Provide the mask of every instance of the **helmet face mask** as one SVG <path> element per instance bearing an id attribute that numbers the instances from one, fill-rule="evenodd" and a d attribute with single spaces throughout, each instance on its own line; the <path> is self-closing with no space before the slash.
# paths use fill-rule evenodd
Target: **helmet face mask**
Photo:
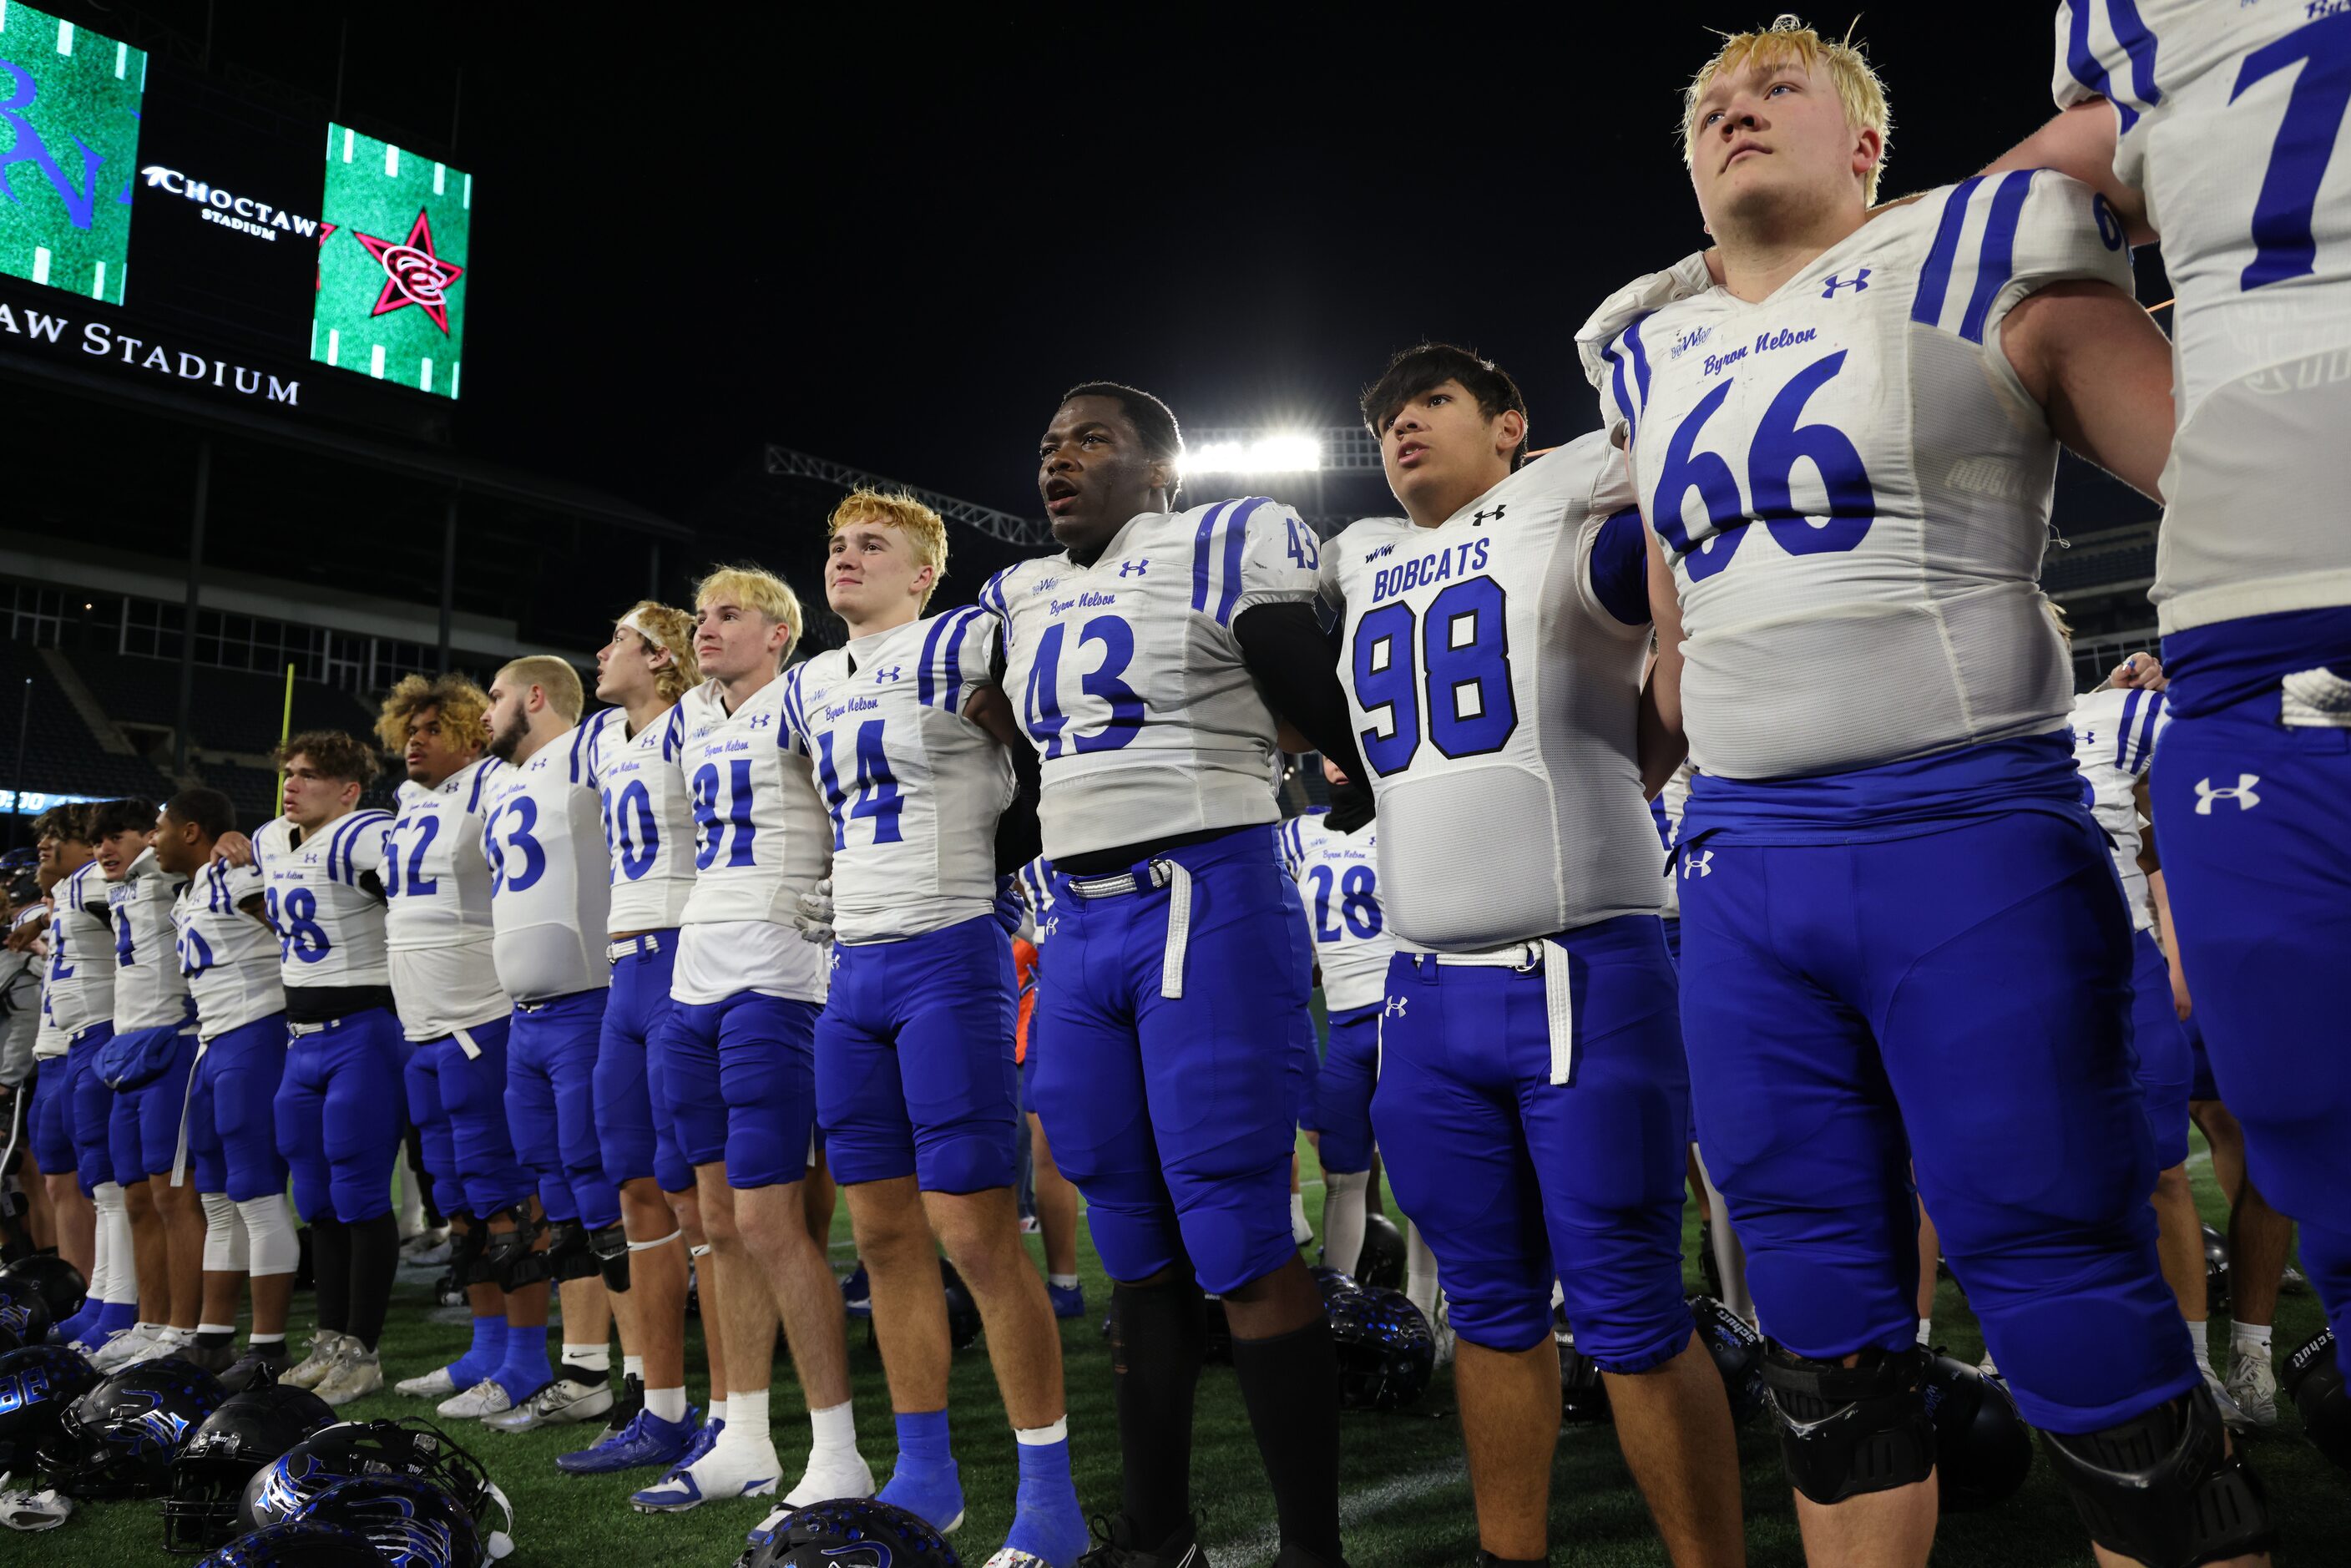
<path id="1" fill-rule="evenodd" d="M 254 1476 L 309 1435 L 337 1423 L 333 1409 L 314 1393 L 288 1385 L 266 1384 L 227 1399 L 187 1440 L 172 1464 L 170 1492 L 162 1505 L 166 1551 L 198 1553 L 226 1543 L 236 1532 L 244 1494 Z"/>
<path id="2" fill-rule="evenodd" d="M 101 1381 L 60 1414 L 56 1432 L 39 1451 L 39 1461 L 57 1490 L 79 1499 L 150 1496 L 168 1489 L 171 1464 L 183 1440 L 225 1400 L 226 1395 L 214 1377 L 188 1362 L 169 1358 L 138 1364 Z"/>
<path id="3" fill-rule="evenodd" d="M 1425 1391 L 1435 1370 L 1435 1337 L 1424 1315 L 1400 1291 L 1380 1287 L 1326 1289 L 1326 1311 L 1339 1361 L 1342 1405 L 1351 1407 L 1389 1411 L 1416 1402 Z"/>
<path id="4" fill-rule="evenodd" d="M 0 1353 L 45 1343 L 55 1321 L 47 1295 L 29 1281 L 0 1277 Z"/>

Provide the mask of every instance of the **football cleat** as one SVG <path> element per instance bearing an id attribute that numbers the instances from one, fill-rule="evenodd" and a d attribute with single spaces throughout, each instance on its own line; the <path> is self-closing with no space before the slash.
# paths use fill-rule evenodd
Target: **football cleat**
<path id="1" fill-rule="evenodd" d="M 1140 1551 L 1133 1542 L 1132 1527 L 1123 1513 L 1104 1519 L 1098 1516 L 1092 1523 L 1097 1544 L 1078 1561 L 1078 1568 L 1201 1568 L 1206 1561 L 1198 1543 L 1196 1515 L 1152 1552 Z"/>
<path id="2" fill-rule="evenodd" d="M 1048 1293 L 1056 1319 L 1076 1319 L 1085 1317 L 1087 1310 L 1082 1284 L 1065 1288 L 1054 1285 L 1048 1281 Z"/>
<path id="3" fill-rule="evenodd" d="M 2274 1427 L 2277 1422 L 2276 1399 L 2278 1385 L 2274 1368 L 2266 1354 L 2233 1354 L 2224 1386 L 2230 1398 L 2249 1426 L 2263 1428 Z"/>
<path id="4" fill-rule="evenodd" d="M 160 1347 L 160 1331 L 157 1326 L 141 1323 L 112 1334 L 89 1359 L 93 1368 L 102 1375 L 108 1375 L 162 1353 Z"/>
<path id="5" fill-rule="evenodd" d="M 641 1409 L 629 1425 L 584 1449 L 557 1457 L 556 1466 L 569 1475 L 604 1474 L 639 1469 L 674 1467 L 680 1463 L 693 1444 L 698 1430 L 691 1406 L 685 1420 L 669 1422 Z"/>
<path id="6" fill-rule="evenodd" d="M 614 1397 L 610 1379 L 591 1384 L 560 1376 L 503 1413 L 486 1417 L 485 1427 L 510 1433 L 583 1422 L 601 1416 L 611 1408 Z"/>
<path id="7" fill-rule="evenodd" d="M 2256 1424 L 2251 1416 L 2238 1406 L 2228 1386 L 2216 1373 L 2208 1370 L 2203 1373 L 2204 1385 L 2210 1394 L 2224 1423 L 2231 1431 L 2249 1432 Z"/>
<path id="8" fill-rule="evenodd" d="M 313 1340 L 309 1354 L 284 1374 L 280 1380 L 296 1387 L 313 1388 L 325 1378 L 341 1354 L 346 1336 L 335 1331 L 321 1331 Z"/>
<path id="9" fill-rule="evenodd" d="M 394 1392 L 404 1396 L 418 1398 L 445 1399 L 459 1392 L 448 1366 L 444 1365 L 420 1375 L 402 1380 L 394 1385 Z"/>
<path id="10" fill-rule="evenodd" d="M 463 1393 L 441 1402 L 436 1407 L 436 1414 L 447 1419 L 477 1419 L 507 1411 L 513 1407 L 513 1400 L 505 1388 L 493 1377 L 486 1377 Z"/>
<path id="11" fill-rule="evenodd" d="M 346 1354 L 316 1386 L 315 1393 L 330 1406 L 338 1407 L 381 1390 L 385 1386 L 378 1353 L 360 1348 L 357 1341 L 350 1340 L 346 1343 Z"/>
<path id="12" fill-rule="evenodd" d="M 248 1390 L 265 1380 L 272 1383 L 283 1381 L 292 1364 L 291 1353 L 281 1339 L 277 1343 L 256 1345 L 248 1344 L 246 1351 L 218 1375 L 224 1388 L 233 1395 Z"/>
<path id="13" fill-rule="evenodd" d="M 762 1442 L 723 1451 L 715 1437 L 698 1456 L 681 1463 L 656 1485 L 632 1495 L 631 1501 L 642 1512 L 685 1511 L 705 1501 L 741 1497 L 772 1496 L 778 1483 L 780 1467 L 771 1443 Z M 715 1426 L 723 1427 L 725 1423 L 706 1423 L 705 1432 Z"/>
<path id="14" fill-rule="evenodd" d="M 841 1282 L 844 1309 L 849 1317 L 869 1319 L 872 1315 L 871 1292 L 866 1268 L 861 1260 L 855 1270 Z"/>
<path id="15" fill-rule="evenodd" d="M 871 1469 L 861 1454 L 852 1449 L 845 1458 L 836 1458 L 820 1465 L 813 1453 L 801 1479 L 784 1498 L 788 1506 L 799 1507 L 831 1500 L 862 1499 L 872 1496 L 875 1487 Z M 956 1512 L 960 1523 L 960 1506 Z"/>

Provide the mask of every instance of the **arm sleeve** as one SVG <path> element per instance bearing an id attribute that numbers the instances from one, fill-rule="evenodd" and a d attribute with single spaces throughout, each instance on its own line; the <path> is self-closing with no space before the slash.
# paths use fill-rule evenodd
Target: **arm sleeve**
<path id="1" fill-rule="evenodd" d="M 1192 610 L 1211 615 L 1221 625 L 1233 627 L 1243 612 L 1263 605 L 1290 602 L 1311 604 L 1319 590 L 1320 539 L 1293 509 L 1259 497 L 1207 507 L 1194 541 Z"/>
<path id="2" fill-rule="evenodd" d="M 1933 234 L 1920 269 L 1910 316 L 1912 322 L 1947 331 L 1994 351 L 2004 318 L 2021 299 L 2060 280 L 2102 281 L 2129 294 L 2134 285 L 2129 251 L 2119 221 L 2102 198 L 2085 184 L 2050 170 L 2017 170 L 1995 175 L 1972 177 L 1928 198 L 1939 205 Z M 1989 351 L 1990 369 L 2025 406 L 2033 406 L 2002 352 Z"/>
<path id="3" fill-rule="evenodd" d="M 2153 691 L 2133 690 L 2126 695 L 2117 724 L 2116 762 L 2118 770 L 2136 779 L 2147 776 L 2159 736 L 2169 721 L 2164 695 Z"/>
<path id="4" fill-rule="evenodd" d="M 1037 813 L 1040 779 L 1040 765 L 1034 747 L 1025 744 L 1008 747 L 1015 775 L 1015 795 L 998 820 L 994 862 L 998 876 L 1022 873 L 1033 862 L 1041 867 L 1041 833 Z"/>
<path id="5" fill-rule="evenodd" d="M 1604 301 L 1577 333 L 1577 346 L 1585 373 L 1600 394 L 1605 427 L 1613 443 L 1622 445 L 1633 439 L 1647 394 L 1650 372 L 1649 342 L 1642 326 L 1646 318 L 1667 305 L 1708 290 L 1713 284 L 1702 253 L 1694 253 L 1668 269 L 1637 278 Z"/>
<path id="6" fill-rule="evenodd" d="M 2061 0 L 2054 20 L 2054 65 L 2052 86 L 2055 106 L 2063 110 L 2103 99 L 2112 103 L 2118 120 L 2117 174 L 2126 157 L 2135 157 L 2137 150 L 2122 146 L 2141 118 L 2163 98 L 2156 80 L 2157 40 L 2133 5 L 2117 8 L 2112 0 Z M 2126 175 L 2126 183 L 2136 185 L 2142 182 Z"/>
<path id="7" fill-rule="evenodd" d="M 1355 789 L 1364 789 L 1364 769 L 1353 734 L 1347 701 L 1337 676 L 1333 649 L 1307 601 L 1259 604 L 1232 625 L 1245 664 L 1278 714 L 1291 724 L 1345 773 Z M 1363 802 L 1334 797 L 1331 825 L 1347 831 L 1345 822 L 1369 820 L 1367 789 Z"/>
<path id="8" fill-rule="evenodd" d="M 944 613 L 934 622 L 924 641 L 918 681 L 918 698 L 925 705 L 960 715 L 973 689 L 996 684 L 991 675 L 999 657 L 999 622 L 995 615 L 976 606 L 967 606 Z"/>
<path id="9" fill-rule="evenodd" d="M 388 854 L 389 832 L 394 819 L 381 810 L 365 810 L 354 813 L 349 823 L 329 835 L 330 874 L 357 885 L 361 875 L 381 873 Z"/>

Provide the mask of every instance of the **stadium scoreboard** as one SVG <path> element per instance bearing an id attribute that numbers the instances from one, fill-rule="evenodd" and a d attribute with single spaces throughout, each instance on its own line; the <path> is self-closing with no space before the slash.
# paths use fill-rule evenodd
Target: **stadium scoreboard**
<path id="1" fill-rule="evenodd" d="M 182 391 L 366 420 L 413 423 L 420 398 L 455 400 L 462 390 L 473 175 L 354 128 L 243 99 L 205 76 L 16 0 L 0 0 L 0 350 L 166 378 Z M 382 397 L 362 382 L 405 390 Z"/>

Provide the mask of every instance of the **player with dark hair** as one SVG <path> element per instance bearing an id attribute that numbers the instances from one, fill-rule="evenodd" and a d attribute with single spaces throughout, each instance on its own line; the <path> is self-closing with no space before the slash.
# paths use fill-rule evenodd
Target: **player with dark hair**
<path id="1" fill-rule="evenodd" d="M 2169 348 L 2135 300 L 2122 227 L 2092 189 L 2045 169 L 1969 180 L 1873 211 L 1888 122 L 1883 89 L 1859 51 L 1787 19 L 1728 39 L 1685 91 L 1684 150 L 1700 209 L 1719 248 L 1720 282 L 1699 256 L 1623 288 L 1579 332 L 1580 347 L 1679 591 L 1658 601 L 1660 706 L 1669 725 L 1684 716 L 1698 769 L 1678 834 L 1684 1031 L 1705 1158 L 1740 1235 L 1768 1345 L 1764 1364 L 1803 1538 L 1815 1561 L 1923 1563 L 1936 1531 L 1938 1482 L 1916 1311 L 1921 1198 L 2024 1417 L 2037 1428 L 2104 1561 L 2249 1562 L 2267 1548 L 2270 1515 L 2204 1387 L 2156 1250 L 2156 1157 L 2131 1056 L 2131 920 L 2071 756 L 2069 664 L 2037 580 L 2060 443 L 2156 495 L 2171 423 Z"/>
<path id="2" fill-rule="evenodd" d="M 285 993 L 272 935 L 241 908 L 264 892 L 258 870 L 214 857 L 215 843 L 236 829 L 234 805 L 216 789 L 184 789 L 167 802 L 156 835 L 155 856 L 166 874 L 187 879 L 172 908 L 180 967 L 196 1009 L 200 1042 L 185 1109 L 186 1165 L 172 1174 L 200 1195 L 204 1220 L 201 1315 L 193 1342 L 176 1353 L 239 1388 L 291 1366 L 285 1330 L 300 1250 L 286 1194 L 287 1166 L 276 1145 L 273 1103 L 283 1080 L 287 1044 Z M 238 1300 L 250 1276 L 254 1316 L 246 1355 L 238 1358 L 233 1345 Z"/>
<path id="3" fill-rule="evenodd" d="M 1041 761 L 1040 825 L 1055 875 L 1054 976 L 1035 1017 L 1051 1040 L 1036 1077 L 1036 1101 L 1060 1166 L 1088 1197 L 1092 1235 L 1110 1275 L 1124 1503 L 1090 1563 L 1136 1568 L 1189 1561 L 1198 1549 L 1188 1490 L 1193 1395 L 1205 1348 L 1200 1290 L 1221 1295 L 1244 1397 L 1276 1500 L 1285 1568 L 1339 1564 L 1337 1365 L 1319 1291 L 1298 1254 L 1287 1203 L 1301 1065 L 1289 1032 L 1311 983 L 1289 956 L 1296 916 L 1269 829 L 1278 815 L 1269 780 L 1283 720 L 1360 775 L 1330 653 L 1314 615 L 1316 536 L 1291 509 L 1255 497 L 1173 512 L 1182 447 L 1174 415 L 1155 397 L 1115 382 L 1090 382 L 1071 389 L 1038 446 L 1040 490 L 1062 552 L 998 572 L 978 597 L 999 623 L 1002 686 Z"/>
<path id="4" fill-rule="evenodd" d="M 372 748 L 343 731 L 308 731 L 293 736 L 276 753 L 284 774 L 283 813 L 246 839 L 224 834 L 217 852 L 234 864 L 256 863 L 264 891 L 241 904 L 277 934 L 291 1041 L 275 1110 L 279 1150 L 289 1165 L 296 1207 L 311 1230 L 319 1330 L 309 1354 L 282 1379 L 339 1406 L 382 1387 L 377 1347 L 399 1256 L 398 1225 L 392 1210 L 389 1178 L 402 1142 L 403 1045 L 392 1002 L 384 932 L 391 815 L 358 804 L 381 766 Z"/>

